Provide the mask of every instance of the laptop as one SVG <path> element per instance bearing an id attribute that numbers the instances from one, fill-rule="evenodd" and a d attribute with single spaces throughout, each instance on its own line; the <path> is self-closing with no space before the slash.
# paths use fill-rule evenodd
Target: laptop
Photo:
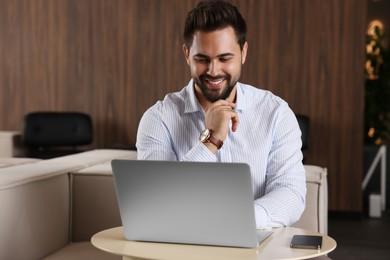
<path id="1" fill-rule="evenodd" d="M 242 163 L 181 162 L 177 161 L 116 160 L 112 160 L 112 166 L 116 192 L 125 237 L 127 240 L 170 243 L 190 244 L 220 246 L 254 248 L 271 235 L 272 231 L 256 230 L 253 197 L 253 190 L 249 165 Z"/>

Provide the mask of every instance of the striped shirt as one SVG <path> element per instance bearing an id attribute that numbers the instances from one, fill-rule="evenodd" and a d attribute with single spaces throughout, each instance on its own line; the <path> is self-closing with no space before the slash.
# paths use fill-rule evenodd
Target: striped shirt
<path id="1" fill-rule="evenodd" d="M 299 220 L 305 206 L 306 185 L 304 168 L 302 163 L 301 140 L 301 133 L 295 115 L 285 101 L 268 91 L 259 89 L 242 83 L 237 83 L 236 111 L 239 117 L 239 124 L 236 132 L 229 131 L 228 136 L 223 145 L 216 155 L 209 151 L 204 144 L 199 141 L 199 135 L 205 127 L 203 111 L 195 95 L 193 84 L 193 80 L 179 92 L 167 94 L 163 101 L 159 101 L 145 112 L 140 122 L 137 137 L 138 160 L 169 160 L 192 161 L 221 162 L 243 162 L 249 164 L 253 182 L 255 215 L 257 227 L 262 228 L 287 226 Z"/>

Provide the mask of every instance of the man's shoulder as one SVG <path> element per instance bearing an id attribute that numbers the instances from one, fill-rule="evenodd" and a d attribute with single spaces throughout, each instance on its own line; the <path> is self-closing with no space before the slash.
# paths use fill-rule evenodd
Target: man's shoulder
<path id="1" fill-rule="evenodd" d="M 167 93 L 162 100 L 158 100 L 154 105 L 150 107 L 150 110 L 158 111 L 163 112 L 161 111 L 172 110 L 176 110 L 181 107 L 184 107 L 187 94 L 185 90 L 185 88 L 182 89 L 182 90 L 174 92 Z"/>
<path id="2" fill-rule="evenodd" d="M 246 100 L 249 102 L 251 101 L 257 103 L 272 103 L 276 105 L 281 105 L 286 103 L 282 98 L 276 95 L 272 92 L 269 90 L 258 88 L 248 84 L 240 83 L 239 85 L 241 89 L 241 91 Z"/>
<path id="3" fill-rule="evenodd" d="M 161 102 L 162 104 L 175 106 L 184 104 L 188 96 L 188 94 L 185 87 L 179 91 L 167 93 L 164 98 Z"/>

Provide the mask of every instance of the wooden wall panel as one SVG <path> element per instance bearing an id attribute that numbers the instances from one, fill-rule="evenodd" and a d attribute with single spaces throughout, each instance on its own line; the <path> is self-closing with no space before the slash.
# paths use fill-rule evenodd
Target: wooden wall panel
<path id="1" fill-rule="evenodd" d="M 91 115 L 94 122 L 94 147 L 104 148 L 119 144 L 134 144 L 139 120 L 145 110 L 168 92 L 177 91 L 189 81 L 189 72 L 181 50 L 183 25 L 186 14 L 197 1 L 192 0 L 0 0 L 0 110 L 0 130 L 19 130 L 22 126 L 22 116 L 28 112 L 37 110 L 82 111 Z M 287 100 L 295 112 L 309 115 L 311 120 L 310 146 L 305 155 L 305 162 L 329 168 L 330 210 L 361 211 L 361 197 L 360 186 L 362 175 L 363 80 L 364 36 L 366 9 L 366 2 L 362 0 L 290 0 L 231 0 L 238 6 L 248 23 L 249 56 L 243 70 L 242 81 L 271 91 Z"/>
<path id="2" fill-rule="evenodd" d="M 364 1 L 345 0 L 341 1 L 276 1 L 260 0 L 242 7 L 249 25 L 249 56 L 243 72 L 243 80 L 272 91 L 287 100 L 295 112 L 310 115 L 311 123 L 309 149 L 305 154 L 305 163 L 327 166 L 330 174 L 329 179 L 330 190 L 329 197 L 331 209 L 339 209 L 354 211 L 361 208 L 361 197 L 360 186 L 362 181 L 363 99 L 363 69 L 366 5 Z"/>

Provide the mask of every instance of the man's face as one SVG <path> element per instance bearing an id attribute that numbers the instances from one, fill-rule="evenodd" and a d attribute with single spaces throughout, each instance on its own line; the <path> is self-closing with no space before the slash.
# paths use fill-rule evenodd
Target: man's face
<path id="1" fill-rule="evenodd" d="M 192 46 L 189 50 L 184 46 L 184 52 L 187 62 L 190 67 L 191 75 L 194 80 L 197 94 L 202 94 L 210 102 L 214 102 L 220 99 L 226 99 L 234 88 L 241 74 L 241 68 L 245 61 L 247 49 L 247 44 L 246 42 L 241 52 L 233 27 L 228 27 L 223 29 L 210 32 L 206 32 L 196 31 L 193 38 Z"/>

